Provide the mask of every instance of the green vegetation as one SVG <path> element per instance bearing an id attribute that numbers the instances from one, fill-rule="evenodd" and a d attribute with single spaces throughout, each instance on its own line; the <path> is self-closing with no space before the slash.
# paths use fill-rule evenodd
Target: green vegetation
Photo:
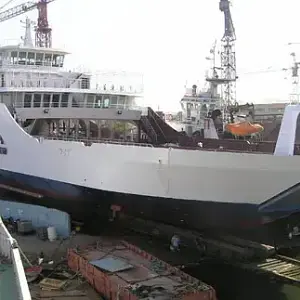
<path id="1" fill-rule="evenodd" d="M 113 130 L 118 133 L 123 134 L 121 133 L 127 132 L 133 128 L 134 127 L 131 123 L 127 122 L 114 122 L 113 126 Z"/>

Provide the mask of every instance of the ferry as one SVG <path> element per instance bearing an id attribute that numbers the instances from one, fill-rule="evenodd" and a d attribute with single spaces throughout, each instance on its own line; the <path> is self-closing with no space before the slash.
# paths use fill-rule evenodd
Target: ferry
<path id="1" fill-rule="evenodd" d="M 120 76 L 101 76 L 102 80 L 95 80 L 91 74 L 64 70 L 64 62 L 68 53 L 58 49 L 33 46 L 29 38 L 30 24 L 28 20 L 26 27 L 26 36 L 24 45 L 0 46 L 0 79 L 0 185 L 2 197 L 10 197 L 18 201 L 41 205 L 66 211 L 79 221 L 94 217 L 96 212 L 107 214 L 114 205 L 126 214 L 156 221 L 199 230 L 251 226 L 268 222 L 294 214 L 300 209 L 299 185 L 300 177 L 300 163 L 299 148 L 295 143 L 296 122 L 300 109 L 299 105 L 286 106 L 277 143 L 270 143 L 245 140 L 229 140 L 214 137 L 219 136 L 213 118 L 207 114 L 205 118 L 205 138 L 195 139 L 173 129 L 154 110 L 136 106 L 136 98 L 143 96 L 143 84 L 134 85 L 121 83 Z M 123 73 L 122 78 L 129 79 Z"/>

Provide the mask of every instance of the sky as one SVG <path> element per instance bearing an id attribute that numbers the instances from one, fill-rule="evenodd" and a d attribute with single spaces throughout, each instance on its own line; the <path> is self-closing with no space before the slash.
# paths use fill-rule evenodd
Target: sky
<path id="1" fill-rule="evenodd" d="M 205 83 L 204 77 L 206 69 L 210 66 L 206 58 L 215 39 L 219 48 L 224 30 L 224 15 L 219 10 L 219 0 L 73 0 L 57 0 L 48 5 L 49 23 L 53 30 L 53 47 L 62 48 L 71 53 L 65 60 L 66 67 L 72 69 L 82 66 L 95 72 L 105 69 L 115 69 L 143 73 L 145 90 L 143 104 L 167 111 L 180 110 L 179 101 L 183 95 L 185 82 L 196 83 L 201 86 Z M 236 55 L 238 76 L 237 87 L 237 101 L 241 103 L 251 102 L 256 103 L 281 102 L 288 101 L 291 88 L 290 73 L 281 71 L 265 73 L 260 71 L 290 68 L 292 63 L 290 53 L 295 52 L 300 61 L 300 45 L 287 46 L 288 43 L 300 43 L 300 35 L 297 22 L 300 5 L 299 0 L 285 0 L 284 5 L 274 0 L 258 0 L 244 1 L 232 0 L 231 11 L 237 38 L 236 43 Z M 25 20 L 25 15 L 0 23 L 0 44 L 16 43 L 24 33 L 20 20 Z M 26 2 L 24 0 L 12 0 L 7 8 Z M 25 14 L 33 20 L 37 20 L 37 10 Z M 9 0 L 0 0 L 0 6 L 4 5 Z"/>

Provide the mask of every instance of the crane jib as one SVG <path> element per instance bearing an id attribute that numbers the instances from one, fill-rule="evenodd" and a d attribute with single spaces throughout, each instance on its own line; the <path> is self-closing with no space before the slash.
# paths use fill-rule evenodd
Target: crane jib
<path id="1" fill-rule="evenodd" d="M 0 22 L 4 22 L 5 21 L 13 18 L 27 12 L 37 8 L 40 3 L 44 4 L 44 3 L 48 4 L 56 0 L 42 0 L 38 2 L 28 1 L 6 10 L 2 12 L 0 12 Z"/>

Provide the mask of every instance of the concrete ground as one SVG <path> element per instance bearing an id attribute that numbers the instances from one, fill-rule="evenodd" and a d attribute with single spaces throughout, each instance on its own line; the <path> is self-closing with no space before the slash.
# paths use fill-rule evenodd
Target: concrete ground
<path id="1" fill-rule="evenodd" d="M 28 256 L 29 260 L 38 258 L 39 253 L 42 251 L 47 259 L 59 259 L 63 256 L 66 256 L 67 249 L 79 246 L 80 247 L 84 247 L 96 243 L 99 237 L 80 234 L 75 235 L 66 240 L 58 240 L 51 242 L 49 240 L 45 241 L 41 240 L 34 235 L 19 235 L 13 234 L 13 236 L 17 241 L 19 246 L 24 253 Z"/>
<path id="2" fill-rule="evenodd" d="M 54 264 L 60 261 L 65 257 L 66 259 L 67 249 L 75 247 L 80 247 L 84 248 L 89 245 L 94 244 L 99 240 L 99 237 L 80 234 L 76 234 L 69 239 L 63 241 L 59 240 L 53 241 L 54 242 L 40 240 L 36 235 L 18 235 L 14 234 L 13 237 L 16 239 L 21 250 L 33 265 L 37 265 L 38 258 L 41 251 L 43 252 L 45 257 L 45 261 L 53 260 Z M 86 296 L 76 297 L 72 296 L 72 300 L 91 300 L 102 299 L 93 289 L 87 282 L 80 280 L 77 278 L 68 283 L 66 290 L 70 290 L 74 289 L 79 290 L 83 290 L 86 294 Z M 40 299 L 39 294 L 41 290 L 36 282 L 35 284 L 30 284 L 30 288 L 32 295 L 32 299 Z M 58 300 L 67 298 L 61 297 L 54 297 Z"/>

